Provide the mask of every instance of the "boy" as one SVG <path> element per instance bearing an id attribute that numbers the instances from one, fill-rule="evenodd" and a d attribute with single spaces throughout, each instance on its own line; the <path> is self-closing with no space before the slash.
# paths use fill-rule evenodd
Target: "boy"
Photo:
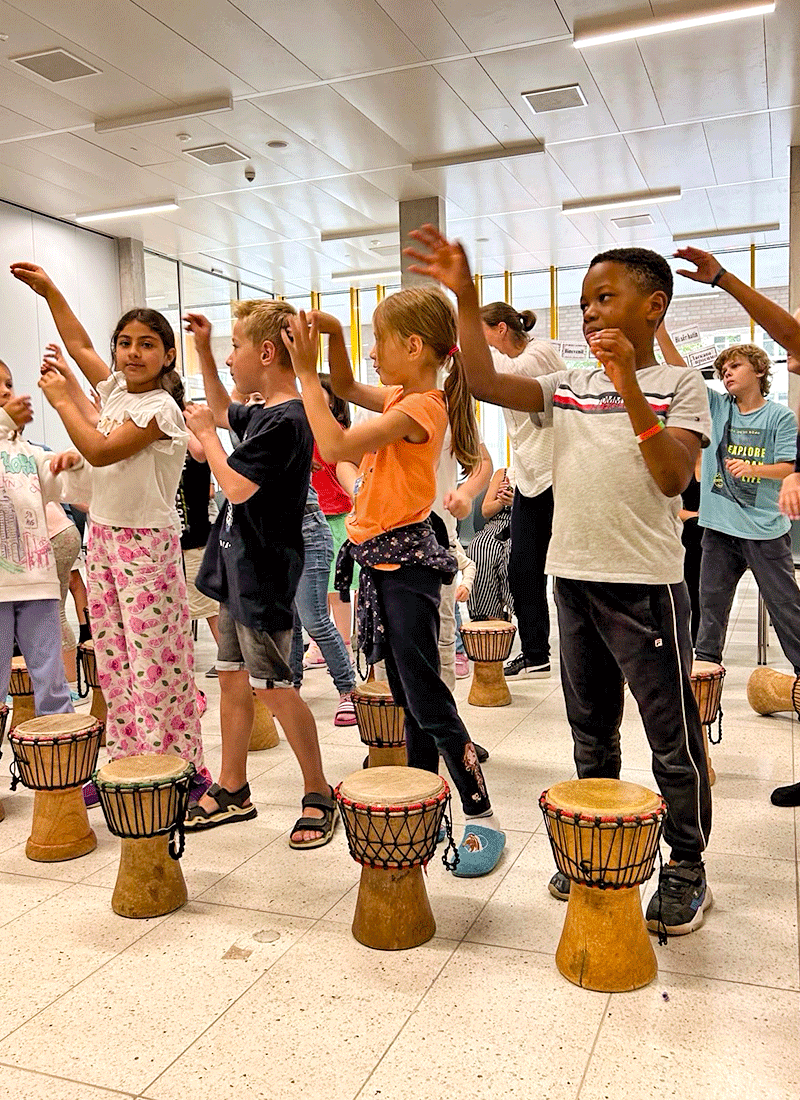
<path id="1" fill-rule="evenodd" d="M 316 848 L 328 843 L 335 832 L 336 805 L 323 771 L 314 717 L 293 686 L 290 664 L 294 597 L 303 566 L 302 522 L 309 483 L 313 441 L 281 332 L 294 308 L 282 302 L 266 300 L 235 303 L 231 354 L 227 361 L 239 393 L 260 393 L 264 401 L 247 406 L 232 402 L 218 375 L 210 344 L 211 324 L 200 314 L 187 314 L 187 330 L 193 333 L 202 370 L 208 406 L 189 404 L 185 413 L 187 425 L 202 444 L 212 473 L 227 499 L 213 529 L 196 583 L 199 590 L 220 603 L 217 669 L 221 693 L 222 761 L 219 780 L 187 815 L 186 829 L 201 830 L 256 817 L 246 776 L 248 746 L 253 722 L 252 688 L 280 722 L 301 767 L 304 783 L 303 814 L 293 827 L 289 842 L 293 848 Z M 242 441 L 228 458 L 216 432 L 217 425 L 232 430 Z"/>
<path id="2" fill-rule="evenodd" d="M 702 860 L 711 825 L 711 805 L 701 726 L 690 683 L 689 600 L 683 580 L 683 552 L 680 538 L 679 501 L 710 428 L 706 390 L 698 373 L 656 364 L 653 335 L 671 302 L 672 271 L 662 257 L 643 249 L 616 249 L 594 257 L 584 281 L 581 303 L 585 336 L 600 366 L 596 371 L 567 370 L 537 379 L 496 373 L 482 329 L 478 301 L 463 248 L 448 243 L 431 226 L 414 234 L 430 251 L 406 250 L 419 261 L 413 269 L 440 280 L 458 296 L 460 336 L 471 388 L 477 398 L 528 412 L 544 413 L 543 423 L 554 423 L 554 522 L 546 569 L 554 577 L 560 636 L 562 683 L 579 777 L 618 777 L 621 765 L 619 728 L 623 713 L 623 675 L 638 705 L 653 754 L 653 773 L 669 807 L 664 834 L 673 851 L 646 914 L 649 929 L 658 930 L 660 916 L 668 934 L 685 934 L 699 927 L 712 900 Z M 550 891 L 564 898 L 569 882 L 557 873 Z"/>
<path id="3" fill-rule="evenodd" d="M 44 507 L 47 502 L 60 500 L 61 488 L 51 469 L 51 461 L 62 467 L 84 464 L 78 455 L 68 453 L 56 457 L 22 440 L 22 429 L 33 420 L 30 396 L 14 396 L 12 373 L 0 359 L 0 700 L 5 700 L 9 683 L 14 641 L 18 643 L 32 681 L 37 714 L 72 713 L 73 707 L 62 660 L 60 617 L 60 587 L 48 533 Z"/>

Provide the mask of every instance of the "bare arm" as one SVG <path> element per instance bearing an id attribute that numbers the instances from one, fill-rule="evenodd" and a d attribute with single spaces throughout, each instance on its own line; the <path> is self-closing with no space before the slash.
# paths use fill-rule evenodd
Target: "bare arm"
<path id="1" fill-rule="evenodd" d="M 352 498 L 354 494 L 354 487 L 358 471 L 358 467 L 355 463 L 348 461 L 341 461 L 336 464 L 336 476 L 339 483 L 346 493 Z"/>
<path id="2" fill-rule="evenodd" d="M 20 262 L 11 265 L 11 272 L 13 276 L 30 287 L 46 300 L 59 333 L 68 353 L 77 364 L 92 386 L 96 386 L 111 375 L 110 369 L 95 350 L 87 333 L 69 306 L 62 294 L 41 267 L 32 263 Z"/>
<path id="3" fill-rule="evenodd" d="M 763 478 L 782 481 L 794 472 L 794 463 L 787 461 L 777 463 L 760 465 L 745 462 L 738 459 L 727 459 L 725 463 L 727 470 L 736 478 Z"/>
<path id="4" fill-rule="evenodd" d="M 480 446 L 481 460 L 479 464 L 466 479 L 451 492 L 444 495 L 443 504 L 447 511 L 457 519 L 464 519 L 470 512 L 475 498 L 486 489 L 492 476 L 493 464 L 487 448 L 482 442 Z"/>
<path id="5" fill-rule="evenodd" d="M 210 341 L 212 328 L 211 324 L 203 314 L 187 313 L 184 317 L 186 331 L 193 335 L 203 378 L 205 397 L 214 418 L 217 427 L 229 428 L 228 408 L 231 403 L 230 395 L 220 379 L 215 361 L 211 349 Z"/>
<path id="6" fill-rule="evenodd" d="M 347 351 L 340 322 L 334 316 L 313 310 L 308 316 L 311 323 L 316 319 L 318 332 L 329 335 L 328 350 L 331 384 L 336 395 L 342 399 L 372 411 L 382 412 L 385 394 L 382 388 L 358 382 L 355 378 Z"/>
<path id="7" fill-rule="evenodd" d="M 683 367 L 688 369 L 688 365 L 681 355 L 662 321 L 656 331 L 656 338 L 666 364 L 670 365 Z"/>
<path id="8" fill-rule="evenodd" d="M 458 300 L 459 335 L 469 388 L 476 398 L 501 406 L 529 412 L 542 412 L 544 408 L 542 388 L 536 379 L 497 372 L 483 333 L 479 303 L 466 256 L 461 244 L 448 242 L 433 226 L 426 225 L 410 234 L 426 249 L 406 248 L 404 253 L 416 260 L 410 269 L 436 280 L 455 293 Z"/>
<path id="9" fill-rule="evenodd" d="M 713 255 L 697 248 L 688 247 L 677 251 L 674 255 L 695 264 L 696 270 L 679 269 L 677 273 L 694 281 L 710 284 L 715 280 L 718 287 L 724 290 L 737 300 L 755 322 L 760 326 L 795 359 L 800 358 L 800 322 L 783 308 L 743 282 L 731 273 L 726 271 Z"/>
<path id="10" fill-rule="evenodd" d="M 50 343 L 46 348 L 40 373 L 45 374 L 52 369 L 64 377 L 68 385 L 70 398 L 89 422 L 96 426 L 99 419 L 98 409 L 82 389 L 76 377 L 69 367 L 61 352 L 59 345 Z"/>
<path id="11" fill-rule="evenodd" d="M 492 518 L 505 507 L 511 504 L 513 497 L 513 492 L 507 484 L 506 475 L 506 469 L 502 468 L 495 472 L 484 498 L 481 509 L 483 517 L 487 519 Z"/>
<path id="12" fill-rule="evenodd" d="M 231 503 L 238 504 L 245 502 L 258 490 L 259 485 L 232 468 L 228 462 L 228 457 L 217 434 L 214 416 L 210 408 L 201 404 L 190 404 L 184 411 L 184 418 L 191 433 L 199 441 L 214 478 L 224 494 Z"/>

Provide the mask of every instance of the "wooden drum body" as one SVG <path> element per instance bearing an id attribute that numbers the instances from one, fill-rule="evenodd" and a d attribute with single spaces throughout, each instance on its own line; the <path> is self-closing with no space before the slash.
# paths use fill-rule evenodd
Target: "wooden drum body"
<path id="1" fill-rule="evenodd" d="M 793 710 L 800 716 L 800 689 L 797 676 L 788 675 L 765 666 L 760 666 L 753 671 L 747 683 L 747 699 L 754 711 L 763 715 Z"/>
<path id="2" fill-rule="evenodd" d="M 186 885 L 179 862 L 183 842 L 182 825 L 186 813 L 194 766 L 171 754 L 145 754 L 114 760 L 97 771 L 94 778 L 109 831 L 122 839 L 120 864 L 112 900 L 112 909 L 119 915 L 134 918 L 154 917 L 171 912 L 185 904 L 187 897 Z M 176 848 L 176 833 L 180 838 Z"/>
<path id="3" fill-rule="evenodd" d="M 542 794 L 540 802 L 557 867 L 570 881 L 570 893 L 564 926 L 556 955 L 556 963 L 561 973 L 574 984 L 602 992 L 624 992 L 647 985 L 657 974 L 656 958 L 645 926 L 638 886 L 652 876 L 666 805 L 661 797 L 644 787 L 609 779 L 584 779 L 559 783 Z"/>
<path id="4" fill-rule="evenodd" d="M 510 705 L 511 698 L 504 672 L 503 662 L 508 658 L 517 629 L 510 623 L 503 620 L 486 620 L 463 624 L 460 630 L 467 657 L 474 662 L 473 677 L 467 702 L 474 706 L 493 707 Z"/>
<path id="5" fill-rule="evenodd" d="M 76 714 L 58 714 L 35 718 L 16 726 L 8 736 L 14 752 L 16 773 L 23 785 L 35 791 L 32 827 L 25 854 L 33 861 L 52 862 L 73 859 L 91 852 L 97 846 L 96 836 L 90 826 L 81 788 L 91 777 L 97 761 L 103 727 L 91 716 Z"/>
<path id="6" fill-rule="evenodd" d="M 250 752 L 260 751 L 276 747 L 280 740 L 276 725 L 272 713 L 254 691 L 253 693 L 254 709 L 254 718 L 248 750 Z"/>
<path id="7" fill-rule="evenodd" d="M 408 949 L 424 943 L 434 935 L 436 927 L 425 887 L 422 869 L 434 854 L 440 826 L 449 798 L 447 783 L 436 774 L 408 767 L 376 767 L 356 772 L 341 782 L 336 793 L 351 855 L 362 867 L 358 898 L 352 928 L 354 937 L 365 946 L 380 950 Z"/>
<path id="8" fill-rule="evenodd" d="M 711 662 L 695 661 L 692 667 L 691 678 L 693 694 L 697 703 L 704 734 L 704 744 L 710 785 L 714 785 L 717 775 L 712 767 L 708 745 L 711 735 L 711 727 L 719 716 L 721 737 L 721 700 L 725 669 L 720 665 Z"/>
<path id="9" fill-rule="evenodd" d="M 374 680 L 357 685 L 354 689 L 352 696 L 360 736 L 363 743 L 369 747 L 369 766 L 406 766 L 408 760 L 405 739 L 405 713 L 403 708 L 396 705 L 387 682 Z"/>
<path id="10" fill-rule="evenodd" d="M 91 638 L 78 645 L 78 660 L 86 685 L 92 689 L 92 698 L 90 713 L 105 725 L 107 718 L 107 707 L 97 674 L 94 642 Z M 104 735 L 102 745 L 106 743 Z"/>
<path id="11" fill-rule="evenodd" d="M 13 711 L 11 717 L 11 729 L 35 717 L 35 708 L 33 687 L 29 676 L 24 658 L 19 656 L 12 658 L 9 692 L 13 700 Z"/>

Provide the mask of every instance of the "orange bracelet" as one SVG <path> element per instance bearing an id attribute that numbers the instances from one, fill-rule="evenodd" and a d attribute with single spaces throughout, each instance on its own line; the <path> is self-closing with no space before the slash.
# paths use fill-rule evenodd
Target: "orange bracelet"
<path id="1" fill-rule="evenodd" d="M 637 443 L 641 444 L 663 430 L 665 426 L 662 420 L 658 419 L 656 424 L 655 424 L 645 431 L 636 436 Z"/>

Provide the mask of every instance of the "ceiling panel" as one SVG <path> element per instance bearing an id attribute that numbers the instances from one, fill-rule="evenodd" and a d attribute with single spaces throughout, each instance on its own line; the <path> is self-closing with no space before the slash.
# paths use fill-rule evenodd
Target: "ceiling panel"
<path id="1" fill-rule="evenodd" d="M 647 189 L 647 183 L 623 137 L 615 135 L 588 142 L 573 142 L 555 147 L 551 146 L 548 151 L 581 195 L 585 197 L 612 195 Z"/>
<path id="2" fill-rule="evenodd" d="M 771 175 L 772 153 L 769 115 L 763 114 L 748 117 L 708 122 L 703 125 L 717 180 L 721 183 L 731 183 L 762 178 Z"/>
<path id="3" fill-rule="evenodd" d="M 0 141 L 5 141 L 9 139 L 16 139 L 40 132 L 43 132 L 46 128 L 19 114 L 0 105 Z"/>
<path id="4" fill-rule="evenodd" d="M 717 226 L 722 227 L 766 223 L 774 221 L 786 222 L 786 213 L 788 206 L 788 180 L 769 180 L 759 183 L 739 184 L 729 187 L 716 188 L 709 191 L 709 199 Z"/>
<path id="5" fill-rule="evenodd" d="M 789 170 L 789 146 L 800 145 L 800 107 L 787 110 L 780 109 L 769 113 L 772 159 L 772 175 L 778 177 L 788 176 Z M 767 176 L 770 172 L 766 171 L 762 175 Z"/>
<path id="6" fill-rule="evenodd" d="M 470 49 L 476 50 L 509 45 L 524 41 L 570 33 L 570 28 L 565 24 L 555 0 L 505 0 L 500 4 L 491 5 L 482 0 L 437 0 L 437 5 L 461 38 Z"/>
<path id="7" fill-rule="evenodd" d="M 7 54 L 22 54 L 15 41 L 12 47 L 11 42 L 0 44 L 0 81 L 2 85 L 2 96 L 4 103 L 31 122 L 29 132 L 33 132 L 40 126 L 49 129 L 78 126 L 92 122 L 94 117 L 91 111 L 66 99 L 52 87 L 43 84 L 28 76 L 5 58 Z"/>
<path id="8" fill-rule="evenodd" d="M 522 184 L 537 204 L 542 206 L 559 205 L 564 201 L 579 197 L 579 192 L 549 152 L 542 156 L 517 157 L 504 162 L 507 171 Z"/>
<path id="9" fill-rule="evenodd" d="M 766 46 L 766 62 L 768 82 L 769 105 L 773 108 L 798 103 L 798 58 L 800 54 L 800 14 L 796 0 L 782 0 L 777 6 L 776 11 L 764 19 Z"/>
<path id="10" fill-rule="evenodd" d="M 432 0 L 414 0 L 413 4 L 405 0 L 379 0 L 380 5 L 392 21 L 398 26 L 424 57 L 429 58 L 444 57 L 465 52 L 465 44 L 437 6 Z"/>
<path id="11" fill-rule="evenodd" d="M 420 173 L 430 184 L 429 194 L 439 194 L 452 201 L 467 215 L 477 216 L 499 212 L 526 210 L 539 205 L 527 189 L 506 168 L 504 162 L 488 161 L 469 165 L 460 165 Z M 534 153 L 533 157 L 542 157 Z"/>
<path id="12" fill-rule="evenodd" d="M 621 42 L 595 49 L 583 51 L 581 55 L 617 127 L 623 130 L 662 125 L 664 120 L 637 42 Z"/>
<path id="13" fill-rule="evenodd" d="M 693 124 L 676 127 L 625 134 L 625 141 L 641 172 L 648 189 L 678 186 L 687 187 L 710 186 L 718 182 L 703 125 Z"/>
<path id="14" fill-rule="evenodd" d="M 361 173 L 361 178 L 375 186 L 397 202 L 427 197 L 431 194 L 431 185 L 424 176 L 414 172 L 407 166 Z"/>
<path id="15" fill-rule="evenodd" d="M 712 207 L 708 195 L 708 190 L 701 188 L 694 190 L 684 190 L 680 201 L 661 205 L 657 208 L 662 218 L 672 233 L 692 232 L 697 229 L 708 229 L 717 225 Z"/>
<path id="16" fill-rule="evenodd" d="M 588 244 L 585 231 L 594 234 L 593 215 L 583 215 L 583 226 L 579 228 L 577 221 L 563 215 L 560 210 L 549 210 L 491 216 L 491 220 L 506 232 L 522 247 L 543 256 L 549 252 L 559 256 L 562 249 Z"/>

